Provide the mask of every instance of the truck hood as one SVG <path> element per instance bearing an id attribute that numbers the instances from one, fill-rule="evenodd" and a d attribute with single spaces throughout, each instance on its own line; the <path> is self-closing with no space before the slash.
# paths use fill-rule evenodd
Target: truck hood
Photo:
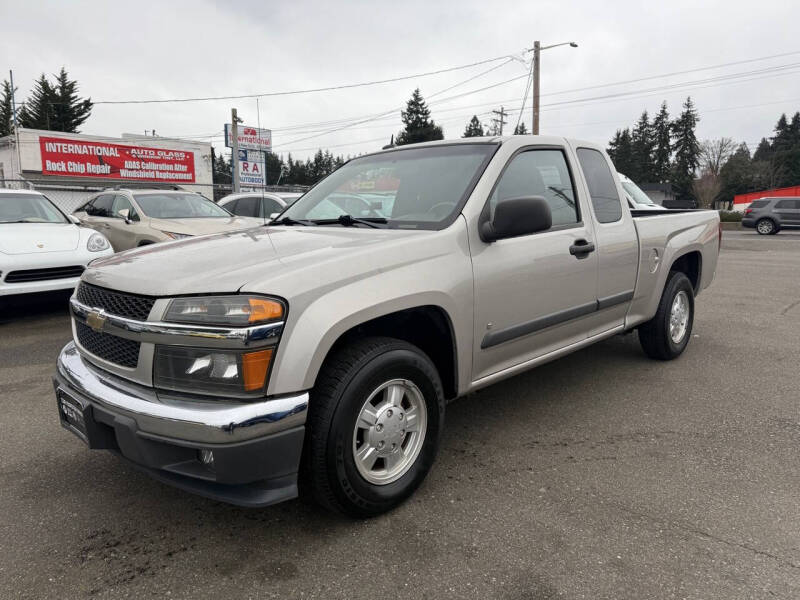
<path id="1" fill-rule="evenodd" d="M 9 254 L 24 254 L 73 251 L 78 248 L 80 237 L 79 227 L 70 223 L 15 223 L 11 224 L 0 224 L 0 253 Z"/>
<path id="2" fill-rule="evenodd" d="M 381 270 L 389 270 L 394 263 L 402 264 L 410 260 L 400 247 L 432 232 L 329 226 L 278 226 L 223 233 L 142 247 L 93 262 L 82 278 L 88 282 L 112 289 L 153 296 L 192 294 L 230 293 L 240 290 L 278 294 L 303 287 L 312 288 L 324 278 L 329 286 L 332 279 L 367 277 L 379 264 Z M 380 251 L 380 261 L 373 255 Z"/>
<path id="3" fill-rule="evenodd" d="M 150 227 L 158 230 L 196 236 L 221 232 L 234 231 L 263 225 L 262 219 L 235 216 L 231 217 L 164 219 L 151 218 Z"/>

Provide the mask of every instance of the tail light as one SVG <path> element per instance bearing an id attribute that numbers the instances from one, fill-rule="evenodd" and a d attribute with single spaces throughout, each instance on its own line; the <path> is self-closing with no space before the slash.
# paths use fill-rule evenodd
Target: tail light
<path id="1" fill-rule="evenodd" d="M 752 208 L 748 208 L 744 210 L 744 215 L 747 215 L 754 211 L 753 210 Z"/>

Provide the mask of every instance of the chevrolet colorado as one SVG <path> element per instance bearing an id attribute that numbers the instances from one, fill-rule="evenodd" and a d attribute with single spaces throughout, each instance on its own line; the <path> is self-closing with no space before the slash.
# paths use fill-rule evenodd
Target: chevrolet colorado
<path id="1" fill-rule="evenodd" d="M 92 448 L 111 449 L 160 480 L 201 495 L 245 506 L 264 506 L 297 496 L 299 482 L 322 505 L 358 517 L 386 512 L 412 494 L 432 466 L 444 426 L 445 402 L 616 334 L 636 329 L 645 354 L 662 361 L 679 357 L 691 339 L 695 298 L 715 276 L 720 240 L 719 215 L 714 211 L 630 211 L 613 164 L 599 145 L 559 137 L 517 136 L 438 142 L 393 148 L 353 159 L 317 185 L 267 226 L 182 240 L 133 250 L 92 262 L 70 301 L 74 339 L 60 352 L 54 383 L 60 422 Z"/>

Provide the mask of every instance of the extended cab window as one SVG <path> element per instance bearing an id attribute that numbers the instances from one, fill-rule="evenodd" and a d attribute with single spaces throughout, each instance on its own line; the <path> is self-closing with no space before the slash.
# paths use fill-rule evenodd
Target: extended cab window
<path id="1" fill-rule="evenodd" d="M 606 160 L 602 153 L 596 150 L 585 148 L 578 148 L 577 155 L 588 185 L 590 197 L 597 220 L 601 223 L 610 223 L 620 220 L 622 215 L 621 202 L 613 176 Z"/>
<path id="2" fill-rule="evenodd" d="M 556 226 L 577 223 L 579 219 L 571 178 L 564 155 L 560 150 L 541 149 L 524 151 L 513 158 L 501 176 L 490 198 L 490 204 L 493 216 L 494 208 L 498 203 L 512 198 L 538 196 L 544 197 L 550 206 L 552 214 L 552 225 Z"/>

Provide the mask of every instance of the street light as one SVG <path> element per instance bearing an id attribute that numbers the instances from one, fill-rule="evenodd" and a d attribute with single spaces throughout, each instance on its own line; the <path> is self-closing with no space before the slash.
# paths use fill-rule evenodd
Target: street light
<path id="1" fill-rule="evenodd" d="M 532 126 L 532 134 L 539 135 L 540 92 L 540 87 L 539 83 L 540 77 L 540 54 L 542 50 L 550 49 L 560 46 L 568 45 L 573 48 L 579 47 L 577 43 L 573 41 L 554 44 L 542 47 L 539 41 L 535 41 L 533 48 L 533 103 Z"/>

